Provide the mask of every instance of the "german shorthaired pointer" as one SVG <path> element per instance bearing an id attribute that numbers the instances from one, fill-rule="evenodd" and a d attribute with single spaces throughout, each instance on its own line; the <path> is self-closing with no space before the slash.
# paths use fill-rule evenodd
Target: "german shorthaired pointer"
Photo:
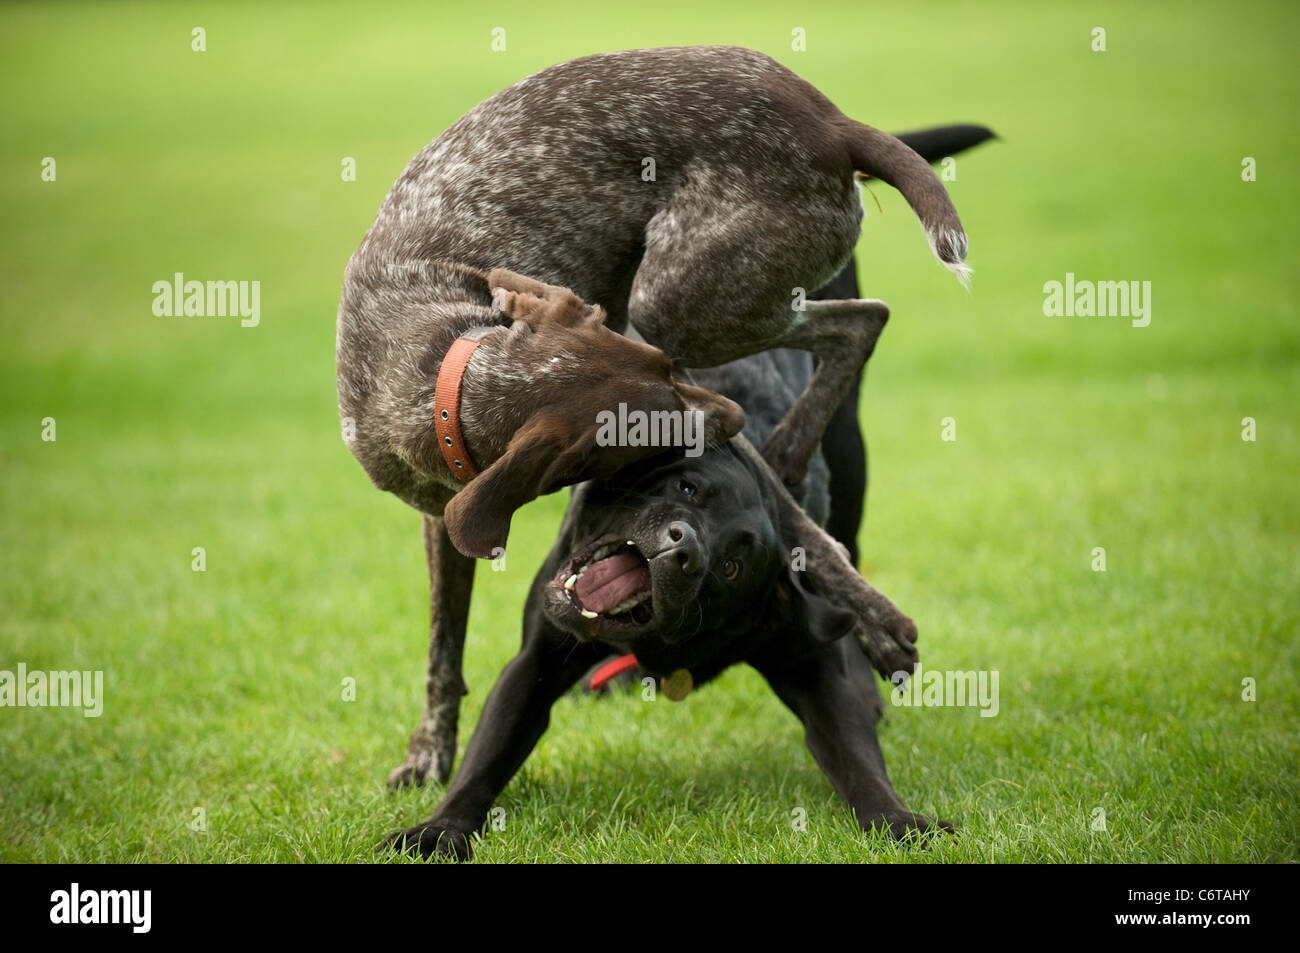
<path id="1" fill-rule="evenodd" d="M 757 452 L 742 436 L 735 442 L 775 493 L 807 555 L 807 572 L 853 619 L 852 633 L 878 671 L 887 674 L 915 666 L 915 625 L 859 575 L 840 547 L 781 488 L 801 480 L 825 428 L 871 353 L 889 312 L 877 300 L 804 301 L 849 259 L 863 214 L 855 177 L 874 176 L 896 187 L 917 213 L 938 259 L 964 279 L 967 237 L 944 188 L 924 159 L 899 139 L 848 118 L 816 89 L 764 54 L 738 47 L 699 47 L 632 51 L 584 57 L 529 76 L 472 109 L 418 154 L 398 179 L 346 270 L 338 319 L 338 386 L 345 438 L 373 482 L 423 512 L 433 611 L 426 716 L 412 738 L 407 761 L 389 777 L 393 784 L 449 778 L 455 749 L 465 623 L 476 557 L 491 556 L 505 545 L 511 513 L 534 496 L 631 465 L 661 448 L 604 445 L 597 438 L 597 414 L 617 407 L 698 414 L 713 445 L 739 431 L 744 419 L 732 402 L 671 378 L 670 367 L 707 367 L 772 348 L 805 349 L 821 360 L 808 386 Z M 630 322 L 653 348 L 619 336 Z"/>

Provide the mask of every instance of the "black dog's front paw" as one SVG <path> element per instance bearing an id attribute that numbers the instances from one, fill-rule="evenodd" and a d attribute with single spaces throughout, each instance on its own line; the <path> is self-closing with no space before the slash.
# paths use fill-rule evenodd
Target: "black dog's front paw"
<path id="1" fill-rule="evenodd" d="M 933 819 L 905 810 L 888 810 L 862 821 L 861 825 L 864 831 L 875 830 L 885 833 L 896 840 L 904 842 L 923 842 L 933 835 L 942 833 L 955 834 L 955 828 L 951 822 Z"/>
<path id="2" fill-rule="evenodd" d="M 432 820 L 389 835 L 380 849 L 392 849 L 404 854 L 413 850 L 426 860 L 437 857 L 466 861 L 472 857 L 471 833 L 447 827 L 441 823 Z"/>

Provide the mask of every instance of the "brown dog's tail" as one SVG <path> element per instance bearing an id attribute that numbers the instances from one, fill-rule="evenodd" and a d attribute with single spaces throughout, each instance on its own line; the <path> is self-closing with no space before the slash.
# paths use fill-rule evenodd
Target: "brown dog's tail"
<path id="1" fill-rule="evenodd" d="M 896 137 L 852 120 L 847 120 L 845 139 L 854 168 L 860 172 L 883 180 L 901 193 L 920 219 L 936 257 L 967 286 L 972 270 L 964 264 L 968 248 L 967 237 L 958 215 L 941 181 L 924 158 Z"/>

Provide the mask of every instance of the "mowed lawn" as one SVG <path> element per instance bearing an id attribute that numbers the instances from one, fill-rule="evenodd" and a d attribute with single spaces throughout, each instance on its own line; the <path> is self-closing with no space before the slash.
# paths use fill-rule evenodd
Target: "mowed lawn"
<path id="1" fill-rule="evenodd" d="M 334 389 L 334 320 L 343 266 L 406 160 L 468 108 L 526 73 L 582 53 L 642 46 L 730 42 L 766 50 L 816 84 L 852 116 L 893 131 L 962 120 L 990 124 L 1002 138 L 960 158 L 950 188 L 971 236 L 972 294 L 936 264 L 900 195 L 877 183 L 859 251 L 864 292 L 888 300 L 894 316 L 870 366 L 861 409 L 872 453 L 863 571 L 918 621 L 925 667 L 999 672 L 998 716 L 966 708 L 891 708 L 880 735 L 895 786 L 911 808 L 955 821 L 961 832 L 918 851 L 864 835 L 805 749 L 799 725 L 754 672 L 737 668 L 686 701 L 564 698 L 542 743 L 498 801 L 504 825 L 477 844 L 481 861 L 1295 862 L 1298 856 L 1300 339 L 1296 258 L 1298 25 L 1293 4 L 1104 4 L 1073 12 L 1029 4 L 811 5 L 748 2 L 724 7 L 672 0 L 618 19 L 607 7 L 448 6 L 31 4 L 0 8 L 0 279 L 0 670 L 103 670 L 104 711 L 0 707 L 0 859 L 8 861 L 367 861 L 385 833 L 430 816 L 442 790 L 386 791 L 422 705 L 428 605 L 417 514 L 372 488 L 340 439 Z M 559 525 L 561 493 L 518 513 L 504 571 L 480 568 L 469 628 L 462 747 L 498 671 L 518 647 L 524 594 Z M 260 281 L 262 319 L 155 317 L 151 286 L 179 271 L 188 278 Z M 1043 284 L 1077 279 L 1151 281 L 1149 327 L 1122 317 L 1045 317 Z M 1242 181 L 1242 158 L 1255 158 L 1257 181 Z M 492 28 L 505 28 L 506 50 L 492 52 Z"/>

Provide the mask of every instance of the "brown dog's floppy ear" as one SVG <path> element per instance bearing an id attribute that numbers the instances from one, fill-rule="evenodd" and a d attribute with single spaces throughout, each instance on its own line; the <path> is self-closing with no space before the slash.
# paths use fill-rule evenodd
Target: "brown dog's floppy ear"
<path id="1" fill-rule="evenodd" d="M 592 435 L 576 440 L 564 424 L 551 417 L 535 417 L 512 437 L 505 453 L 482 473 L 473 479 L 453 497 L 444 510 L 444 518 L 449 537 L 457 550 L 467 556 L 482 558 L 498 557 L 505 547 L 513 514 L 520 507 L 541 495 L 577 479 L 594 443 Z"/>
<path id="2" fill-rule="evenodd" d="M 519 429 L 511 439 L 504 454 L 457 493 L 445 507 L 444 518 L 449 537 L 458 551 L 467 556 L 482 558 L 493 557 L 494 550 L 505 547 L 513 512 L 539 495 L 544 487 L 542 481 L 547 468 L 563 449 L 562 437 L 536 420 Z"/>
<path id="3" fill-rule="evenodd" d="M 673 379 L 673 387 L 684 411 L 700 413 L 705 424 L 708 446 L 719 446 L 742 431 L 746 422 L 746 416 L 739 404 L 716 392 Z"/>
<path id="4" fill-rule="evenodd" d="M 538 330 L 542 320 L 554 310 L 554 304 L 544 299 L 528 293 L 510 291 L 503 288 L 492 288 L 492 298 L 494 307 L 512 320 L 525 322 L 532 330 Z"/>
<path id="5" fill-rule="evenodd" d="M 560 301 L 570 298 L 581 301 L 569 288 L 549 284 L 504 268 L 494 268 L 487 276 L 488 285 L 493 289 L 500 288 L 510 292 L 532 295 L 539 298 Z"/>
<path id="6" fill-rule="evenodd" d="M 607 316 L 605 309 L 598 305 L 583 303 L 584 312 L 583 319 L 585 323 L 605 324 Z"/>
<path id="7" fill-rule="evenodd" d="M 535 331 L 543 321 L 553 321 L 568 327 L 587 322 L 604 323 L 606 314 L 598 305 L 589 305 L 569 289 L 545 283 L 498 267 L 488 274 L 488 279 L 494 306 L 513 320 L 525 321 Z"/>

